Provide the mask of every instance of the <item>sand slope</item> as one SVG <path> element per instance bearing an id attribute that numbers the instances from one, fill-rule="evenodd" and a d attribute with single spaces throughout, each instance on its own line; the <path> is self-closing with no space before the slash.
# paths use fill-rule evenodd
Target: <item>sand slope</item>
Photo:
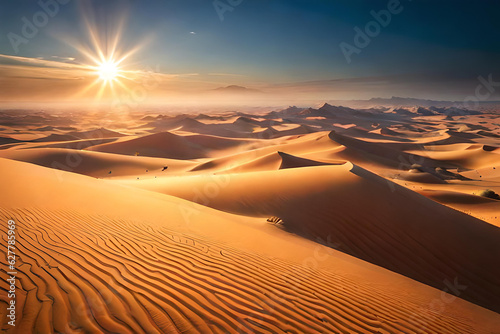
<path id="1" fill-rule="evenodd" d="M 180 159 L 192 159 L 205 157 L 206 153 L 202 148 L 192 144 L 183 137 L 167 132 L 164 132 L 141 137 L 134 139 L 113 143 L 98 145 L 86 149 L 93 151 L 103 152 L 127 155 L 137 155 L 152 157 L 158 157 Z"/>
<path id="2" fill-rule="evenodd" d="M 52 148 L 13 150 L 0 151 L 0 157 L 36 164 L 42 166 L 86 175 L 101 178 L 120 176 L 133 176 L 145 174 L 154 175 L 162 175 L 167 173 L 184 171 L 193 167 L 196 163 L 189 161 L 167 159 L 165 158 L 155 158 L 136 156 L 130 156 L 87 151 L 78 151 L 66 149 Z M 169 167 L 164 171 L 162 171 L 164 167 Z"/>
<path id="3" fill-rule="evenodd" d="M 175 159 L 193 159 L 207 157 L 210 151 L 215 150 L 221 150 L 242 145 L 248 142 L 243 140 L 231 139 L 212 136 L 196 135 L 182 136 L 167 132 L 162 132 L 154 134 L 113 143 L 98 145 L 87 148 L 89 150 L 94 151 L 128 155 L 133 155 L 137 154 L 142 156 L 170 158 Z"/>
<path id="4" fill-rule="evenodd" d="M 392 333 L 425 331 L 444 333 L 487 333 L 498 327 L 500 319 L 491 312 L 457 299 L 452 303 L 441 302 L 441 292 L 318 245 L 287 234 L 273 226 L 256 224 L 255 219 L 246 223 L 239 218 L 168 196 L 117 186 L 105 181 L 65 172 L 58 179 L 53 170 L 25 163 L 0 159 L 0 181 L 5 185 L 16 185 L 0 195 L 0 215 L 3 219 L 15 219 L 18 230 L 19 273 L 18 302 L 19 326 L 12 332 L 21 333 L 37 332 L 136 333 L 274 333 L 297 332 L 360 333 Z M 447 312 L 437 316 L 431 305 L 439 300 Z M 320 260 L 323 270 L 308 264 L 309 259 Z M 5 275 L 2 271 L 1 290 L 6 291 Z M 21 179 L 12 178 L 18 173 L 26 176 Z M 4 304 L 6 299 L 3 293 L 0 303 Z"/>
<path id="5" fill-rule="evenodd" d="M 340 250 L 438 288 L 446 281 L 458 280 L 469 287 L 460 295 L 465 299 L 500 312 L 500 268 L 494 265 L 500 256 L 500 229 L 474 218 L 440 205 L 422 196 L 395 184 L 352 164 L 339 166 L 306 167 L 269 172 L 188 177 L 146 180 L 132 185 L 184 198 L 224 211 L 245 215 L 265 217 L 275 216 L 281 218 L 288 230 L 313 239 L 330 237 Z"/>

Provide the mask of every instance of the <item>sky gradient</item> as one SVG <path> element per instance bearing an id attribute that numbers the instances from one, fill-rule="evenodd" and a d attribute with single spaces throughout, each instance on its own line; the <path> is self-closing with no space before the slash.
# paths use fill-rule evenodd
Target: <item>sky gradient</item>
<path id="1" fill-rule="evenodd" d="M 138 1 L 118 0 L 96 1 L 60 0 L 52 17 L 48 15 L 33 36 L 22 34 L 26 19 L 32 24 L 36 14 L 43 10 L 36 0 L 15 0 L 0 3 L 0 100 L 19 101 L 91 99 L 99 94 L 100 84 L 86 90 L 96 79 L 96 73 L 87 67 L 96 65 L 81 52 L 83 48 L 95 55 L 97 50 L 92 44 L 90 30 L 99 36 L 99 45 L 105 54 L 120 31 L 117 54 L 124 55 L 137 48 L 120 66 L 128 72 L 122 82 L 129 88 L 139 85 L 141 91 L 147 90 L 148 99 L 158 99 L 181 95 L 204 96 L 217 87 L 235 85 L 257 89 L 267 96 L 290 96 L 313 100 L 342 99 L 400 96 L 435 99 L 460 100 L 474 93 L 480 76 L 500 82 L 500 42 L 498 38 L 500 3 L 496 1 L 415 1 L 279 0 L 236 0 L 215 2 L 204 0 L 152 0 Z M 356 27 L 365 32 L 366 25 L 375 20 L 372 13 L 391 12 L 388 8 L 395 8 L 389 23 L 370 33 L 369 42 L 356 43 Z M 340 43 L 351 46 L 357 50 L 346 59 Z M 500 87 L 487 98 L 498 100 Z M 144 89 L 144 80 L 155 81 Z M 42 23 L 44 16 L 37 15 L 38 23 Z M 100 97 L 110 95 L 106 88 Z M 115 85 L 116 94 L 120 94 L 119 86 Z M 56 0 L 41 0 L 48 4 Z"/>

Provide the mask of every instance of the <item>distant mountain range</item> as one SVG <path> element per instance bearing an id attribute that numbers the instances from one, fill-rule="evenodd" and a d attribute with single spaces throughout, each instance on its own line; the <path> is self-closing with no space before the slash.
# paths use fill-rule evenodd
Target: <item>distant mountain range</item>
<path id="1" fill-rule="evenodd" d="M 343 101 L 335 100 L 329 101 L 330 104 L 347 105 L 357 107 L 389 106 L 408 106 L 412 107 L 416 106 L 427 107 L 452 107 L 463 108 L 465 109 L 474 107 L 474 103 L 465 101 L 442 101 L 403 97 L 396 97 L 394 96 L 390 98 L 372 98 L 368 100 L 341 100 Z M 479 105 L 494 104 L 500 104 L 500 101 L 480 101 Z"/>
<path id="2" fill-rule="evenodd" d="M 236 85 L 231 85 L 224 87 L 220 87 L 213 90 L 214 91 L 228 93 L 236 93 L 240 94 L 253 93 L 263 93 L 263 92 L 259 90 Z"/>

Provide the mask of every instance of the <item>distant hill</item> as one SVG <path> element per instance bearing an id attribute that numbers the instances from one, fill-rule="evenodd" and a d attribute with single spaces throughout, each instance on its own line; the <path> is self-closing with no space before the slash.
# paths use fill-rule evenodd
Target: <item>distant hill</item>
<path id="1" fill-rule="evenodd" d="M 242 86 L 234 85 L 230 85 L 225 87 L 220 87 L 213 90 L 214 91 L 218 92 L 231 93 L 263 93 L 262 91 L 255 89 L 249 88 Z"/>

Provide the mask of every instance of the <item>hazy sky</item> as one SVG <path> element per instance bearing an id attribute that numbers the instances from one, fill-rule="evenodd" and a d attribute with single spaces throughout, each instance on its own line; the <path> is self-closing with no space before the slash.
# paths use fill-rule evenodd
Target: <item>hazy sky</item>
<path id="1" fill-rule="evenodd" d="M 33 99 L 85 97 L 97 96 L 101 82 L 89 90 L 84 88 L 100 77 L 86 65 L 98 66 L 81 52 L 85 46 L 90 54 L 97 54 L 86 25 L 86 19 L 99 40 L 99 46 L 107 57 L 117 31 L 121 31 L 116 55 L 124 55 L 138 46 L 137 51 L 120 64 L 123 70 L 131 71 L 122 80 L 126 87 L 136 85 L 150 69 L 160 73 L 151 76 L 157 84 L 146 87 L 151 97 L 186 92 L 205 92 L 216 87 L 234 84 L 258 89 L 269 94 L 298 93 L 333 99 L 399 95 L 424 98 L 460 99 L 475 92 L 479 75 L 500 82 L 499 1 L 452 1 L 392 0 L 388 1 L 320 0 L 145 0 L 138 1 L 116 0 L 97 1 L 59 0 L 55 9 L 55 0 L 41 0 L 49 14 L 42 13 L 43 8 L 34 0 L 15 0 L 0 3 L 0 81 L 0 99 L 28 100 Z M 488 98 L 498 98 L 499 86 Z M 376 23 L 373 12 L 380 14 L 380 23 Z M 364 36 L 356 38 L 356 26 Z M 37 32 L 29 28 L 32 23 Z"/>

